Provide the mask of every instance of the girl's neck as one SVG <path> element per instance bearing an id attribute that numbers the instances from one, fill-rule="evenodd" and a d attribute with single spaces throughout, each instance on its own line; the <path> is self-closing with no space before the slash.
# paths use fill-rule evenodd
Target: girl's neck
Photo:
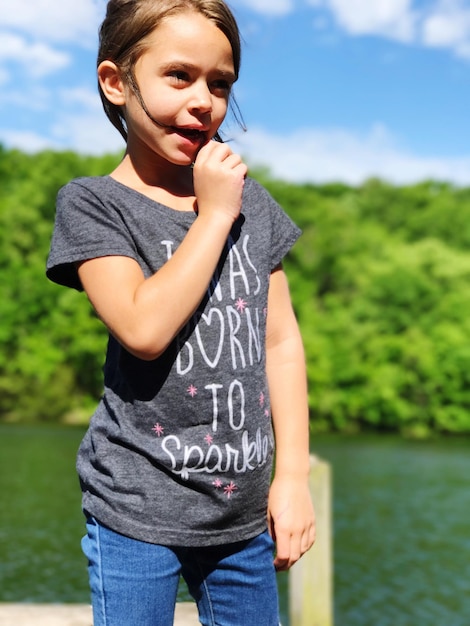
<path id="1" fill-rule="evenodd" d="M 111 173 L 111 177 L 121 183 L 158 202 L 180 211 L 194 211 L 196 202 L 194 192 L 192 166 L 180 166 L 165 162 L 163 167 L 151 162 L 150 167 L 137 163 L 127 152 L 124 158 L 115 170 Z"/>

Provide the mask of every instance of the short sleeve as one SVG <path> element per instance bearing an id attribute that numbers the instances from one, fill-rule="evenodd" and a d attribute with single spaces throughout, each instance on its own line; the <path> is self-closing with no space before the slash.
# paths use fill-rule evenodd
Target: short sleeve
<path id="1" fill-rule="evenodd" d="M 271 258 L 271 265 L 272 269 L 278 266 L 293 246 L 300 236 L 302 231 L 275 201 L 271 198 L 272 213 L 273 219 L 272 239 Z"/>
<path id="2" fill-rule="evenodd" d="M 269 242 L 270 268 L 272 270 L 280 264 L 302 233 L 301 230 L 274 199 L 265 188 L 252 179 L 247 180 L 246 192 L 250 202 L 257 214 L 257 219 L 260 227 L 270 238 Z"/>
<path id="3" fill-rule="evenodd" d="M 117 202 L 113 199 L 99 193 L 93 188 L 98 179 L 78 179 L 71 182 L 60 190 L 57 197 L 55 222 L 51 245 L 46 267 L 46 275 L 52 281 L 65 286 L 83 290 L 75 267 L 77 262 L 110 255 L 128 256 L 137 260 L 137 254 L 135 244 L 126 225 Z"/>

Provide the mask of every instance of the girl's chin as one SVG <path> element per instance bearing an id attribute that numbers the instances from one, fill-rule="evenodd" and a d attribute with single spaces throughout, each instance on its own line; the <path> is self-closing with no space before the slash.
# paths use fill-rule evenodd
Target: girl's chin
<path id="1" fill-rule="evenodd" d="M 170 158 L 171 162 L 177 165 L 185 166 L 190 165 L 195 161 L 200 150 L 202 146 L 198 146 L 193 149 L 184 151 L 179 151 L 179 154 L 174 154 L 173 158 Z"/>
<path id="2" fill-rule="evenodd" d="M 189 166 L 193 164 L 197 156 L 197 152 L 192 156 L 186 155 L 179 157 L 174 157 L 176 158 L 170 160 L 170 162 L 174 165 L 178 166 L 185 167 Z"/>

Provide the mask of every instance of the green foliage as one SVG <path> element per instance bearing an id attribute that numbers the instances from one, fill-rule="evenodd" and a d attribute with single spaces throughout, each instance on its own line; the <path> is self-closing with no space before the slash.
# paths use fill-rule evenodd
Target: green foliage
<path id="1" fill-rule="evenodd" d="M 312 427 L 314 431 L 337 430 L 354 432 L 366 428 L 398 431 L 411 436 L 426 436 L 432 433 L 469 433 L 470 428 L 470 255 L 467 251 L 470 234 L 470 195 L 468 190 L 454 189 L 449 185 L 431 182 L 403 188 L 394 187 L 373 179 L 356 190 L 344 186 L 300 187 L 264 179 L 264 183 L 305 232 L 286 262 L 294 302 L 306 345 Z"/>
<path id="2" fill-rule="evenodd" d="M 0 148 L 0 270 L 2 277 L 0 285 L 0 419 L 11 421 L 56 421 L 68 413 L 79 410 L 86 412 L 99 394 L 102 386 L 100 368 L 107 336 L 100 322 L 96 320 L 85 297 L 81 294 L 60 288 L 45 279 L 45 264 L 52 232 L 55 209 L 55 200 L 58 189 L 72 178 L 83 175 L 107 173 L 117 161 L 117 156 L 99 158 L 81 157 L 73 153 L 42 152 L 33 156 Z"/>
<path id="3" fill-rule="evenodd" d="M 374 179 L 355 189 L 343 184 L 295 185 L 271 179 L 266 170 L 253 173 L 303 229 L 303 235 L 286 260 L 294 305 L 302 330 L 307 356 L 312 430 L 318 431 L 337 430 L 353 432 L 363 429 L 392 430 L 419 437 L 435 433 L 470 433 L 470 189 L 457 189 L 448 184 L 431 181 L 398 188 Z M 45 279 L 44 270 L 52 231 L 57 190 L 66 182 L 81 175 L 98 175 L 110 172 L 119 160 L 115 155 L 94 158 L 68 153 L 43 152 L 32 156 L 0 147 L 0 421 L 55 421 L 89 414 L 101 391 L 101 369 L 107 335 L 84 295 L 54 285 Z"/>

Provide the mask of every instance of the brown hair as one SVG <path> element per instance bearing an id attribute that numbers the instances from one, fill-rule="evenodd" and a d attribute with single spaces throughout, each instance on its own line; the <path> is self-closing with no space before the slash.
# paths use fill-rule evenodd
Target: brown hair
<path id="1" fill-rule="evenodd" d="M 241 60 L 241 46 L 239 29 L 233 14 L 223 0 L 109 0 L 106 15 L 100 29 L 99 47 L 97 65 L 106 59 L 114 62 L 120 69 L 124 77 L 133 77 L 133 68 L 138 59 L 146 50 L 148 37 L 165 18 L 188 11 L 198 12 L 215 24 L 226 36 L 231 44 L 235 74 L 238 79 Z M 106 115 L 127 142 L 127 131 L 124 116 L 120 107 L 109 102 L 99 84 L 99 92 Z M 232 98 L 232 109 L 239 123 L 243 126 L 238 107 Z"/>

